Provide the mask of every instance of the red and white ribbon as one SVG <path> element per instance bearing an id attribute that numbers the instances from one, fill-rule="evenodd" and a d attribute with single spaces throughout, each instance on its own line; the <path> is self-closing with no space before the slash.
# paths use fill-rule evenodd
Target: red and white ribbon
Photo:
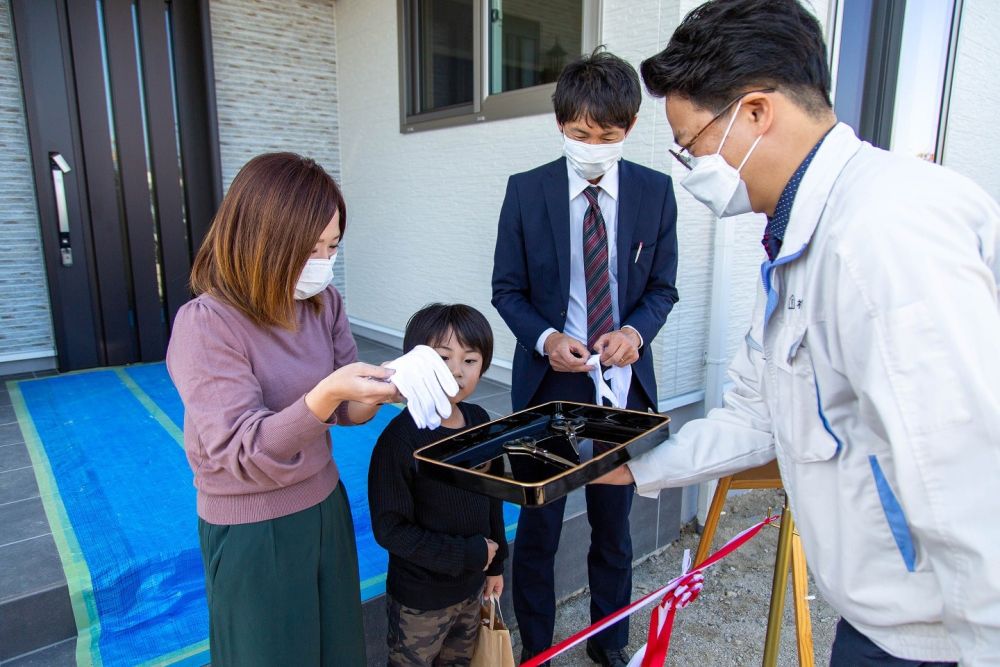
<path id="1" fill-rule="evenodd" d="M 522 667 L 535 667 L 569 650 L 610 626 L 659 600 L 651 616 L 647 643 L 630 662 L 630 666 L 660 667 L 665 663 L 675 612 L 696 600 L 704 584 L 704 571 L 736 550 L 752 538 L 765 526 L 778 520 L 779 516 L 773 515 L 739 533 L 703 562 L 688 571 L 686 562 L 683 568 L 685 572 L 659 589 L 645 595 L 623 608 L 562 641 L 540 654 L 523 663 Z M 689 560 L 689 554 L 685 552 L 685 561 Z"/>

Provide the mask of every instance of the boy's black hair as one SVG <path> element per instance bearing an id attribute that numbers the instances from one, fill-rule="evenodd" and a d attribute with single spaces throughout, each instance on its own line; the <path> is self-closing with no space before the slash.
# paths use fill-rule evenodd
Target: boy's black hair
<path id="1" fill-rule="evenodd" d="M 797 0 L 710 0 L 691 11 L 680 24 L 663 51 L 645 60 L 641 66 L 642 77 L 649 92 L 656 97 L 678 95 L 701 107 L 716 113 L 740 94 L 755 88 L 774 88 L 782 91 L 813 116 L 821 116 L 832 108 L 829 94 L 831 80 L 823 34 L 819 23 L 812 13 Z"/>
<path id="2" fill-rule="evenodd" d="M 561 125 L 587 117 L 602 128 L 618 127 L 626 129 L 630 128 L 639 109 L 642 97 L 638 74 L 629 63 L 617 56 L 598 47 L 592 54 L 583 56 L 565 66 L 558 78 L 556 88 L 552 98 L 557 121 Z"/>
<path id="3" fill-rule="evenodd" d="M 483 361 L 481 375 L 489 368 L 492 358 L 494 341 L 491 327 L 483 314 L 470 306 L 462 304 L 449 304 L 433 303 L 419 310 L 408 321 L 405 330 L 403 344 L 404 353 L 408 352 L 418 345 L 426 345 L 433 347 L 443 342 L 450 328 L 454 332 L 460 344 L 481 354 Z"/>

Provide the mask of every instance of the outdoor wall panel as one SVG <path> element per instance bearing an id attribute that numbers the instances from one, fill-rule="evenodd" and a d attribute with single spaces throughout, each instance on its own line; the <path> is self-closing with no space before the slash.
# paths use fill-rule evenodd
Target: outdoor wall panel
<path id="1" fill-rule="evenodd" d="M 552 113 L 403 135 L 399 130 L 400 109 L 397 40 L 397 3 L 393 0 L 337 0 L 341 140 L 345 191 L 351 222 L 347 279 L 349 315 L 401 333 L 411 313 L 432 301 L 465 302 L 479 309 L 488 317 L 497 337 L 496 360 L 512 359 L 514 338 L 489 302 L 497 219 L 509 175 L 557 158 L 561 153 L 561 139 Z"/>
<path id="2" fill-rule="evenodd" d="M 51 356 L 55 354 L 51 323 L 51 316 L 28 142 L 23 99 L 9 5 L 0 1 L 0 362 L 23 357 Z"/>
<path id="3" fill-rule="evenodd" d="M 489 301 L 497 220 L 508 176 L 560 157 L 563 144 L 553 113 L 410 134 L 399 133 L 399 86 L 396 3 L 391 0 L 337 0 L 340 114 L 345 192 L 351 214 L 351 257 L 347 265 L 350 316 L 399 332 L 413 312 L 430 301 L 462 301 L 485 312 L 497 336 L 496 359 L 510 362 L 515 340 Z M 661 400 L 703 388 L 711 289 L 714 222 L 709 212 L 675 183 L 679 208 L 678 235 L 680 250 L 678 284 L 681 299 L 653 344 Z M 684 14 L 699 4 L 689 0 L 603 0 L 600 42 L 638 67 L 642 60 L 663 48 Z M 728 323 L 728 353 L 734 352 L 748 326 L 763 252 L 759 241 L 764 222 L 762 216 L 746 216 L 737 222 Z M 625 158 L 667 173 L 674 169 L 668 152 L 672 136 L 662 102 L 645 93 L 637 125 L 625 143 Z M 828 3 L 814 2 L 818 17 L 825 22 Z"/>
<path id="4" fill-rule="evenodd" d="M 997 39 L 997 31 L 1000 27 L 1000 4 L 992 0 L 963 0 L 961 22 L 943 156 L 945 165 L 973 179 L 1000 202 L 1000 124 L 997 120 L 1000 106 L 1000 78 L 997 74 L 997 64 L 1000 60 L 1000 43 Z"/>
<path id="5" fill-rule="evenodd" d="M 665 399 L 700 389 L 704 386 L 704 357 L 708 320 L 708 300 L 711 293 L 711 262 L 712 220 L 706 209 L 695 201 L 675 181 L 674 188 L 678 203 L 678 221 L 677 228 L 679 253 L 677 286 L 681 297 L 653 344 L 659 399 Z M 663 48 L 682 17 L 680 0 L 652 1 L 604 0 L 601 41 L 614 53 L 626 59 L 638 70 L 642 61 Z M 682 168 L 674 169 L 675 161 L 666 150 L 672 146 L 672 132 L 667 122 L 663 100 L 650 97 L 643 85 L 643 99 L 638 122 L 625 144 L 625 158 L 679 178 L 683 177 Z"/>
<path id="6" fill-rule="evenodd" d="M 339 183 L 341 174 L 338 107 L 338 70 L 335 22 L 335 3 L 331 0 L 299 0 L 277 3 L 270 0 L 212 0 L 210 7 L 223 187 L 227 189 L 240 167 L 257 154 L 274 151 L 291 151 L 316 159 Z M 335 285 L 344 294 L 345 250 L 343 246 L 335 273 Z M 354 247 L 353 214 L 348 201 L 349 230 L 345 239 L 345 247 Z"/>

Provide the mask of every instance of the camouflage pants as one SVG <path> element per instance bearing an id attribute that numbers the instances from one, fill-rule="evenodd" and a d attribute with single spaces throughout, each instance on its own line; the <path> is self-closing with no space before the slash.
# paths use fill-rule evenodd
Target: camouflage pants
<path id="1" fill-rule="evenodd" d="M 471 598 L 443 609 L 424 611 L 403 606 L 387 594 L 388 633 L 387 642 L 389 648 L 388 663 L 389 667 L 423 667 L 464 666 L 469 664 L 474 649 L 480 623 L 480 595 L 477 591 Z"/>

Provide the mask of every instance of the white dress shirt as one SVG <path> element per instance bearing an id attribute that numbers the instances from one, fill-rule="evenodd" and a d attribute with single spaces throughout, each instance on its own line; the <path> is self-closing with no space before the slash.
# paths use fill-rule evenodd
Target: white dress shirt
<path id="1" fill-rule="evenodd" d="M 567 163 L 569 183 L 568 195 L 570 200 L 570 284 L 566 320 L 563 333 L 587 344 L 588 334 L 587 309 L 587 296 L 583 244 L 583 232 L 584 218 L 589 205 L 584 190 L 593 184 L 583 178 Z M 608 245 L 609 275 L 614 329 L 620 329 L 620 318 L 617 267 L 617 218 L 619 187 L 619 165 L 617 161 L 596 185 L 599 189 L 598 202 L 604 221 Z M 542 333 L 536 343 L 536 352 L 545 356 L 544 344 L 549 335 L 558 331 L 550 327 Z"/>

